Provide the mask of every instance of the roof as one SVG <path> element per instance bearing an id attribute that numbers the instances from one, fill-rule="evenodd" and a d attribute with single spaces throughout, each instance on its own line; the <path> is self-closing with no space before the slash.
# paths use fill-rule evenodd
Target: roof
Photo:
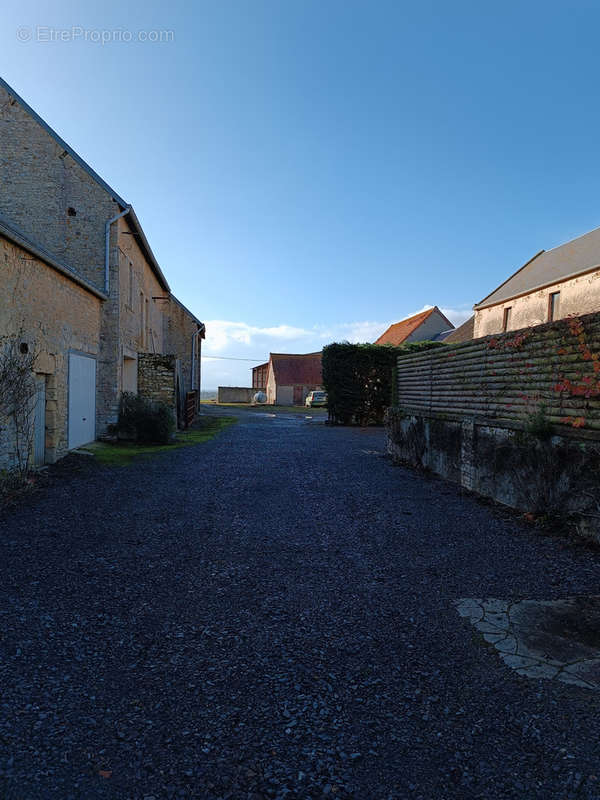
<path id="1" fill-rule="evenodd" d="M 542 250 L 538 253 L 484 299 L 473 307 L 477 309 L 497 304 L 521 295 L 529 293 L 574 277 L 600 267 L 600 227 L 548 251 Z"/>
<path id="2" fill-rule="evenodd" d="M 125 216 L 136 235 L 136 240 L 150 266 L 163 289 L 170 292 L 170 288 L 166 279 L 155 257 L 147 240 L 141 225 L 132 206 L 130 206 L 129 213 Z"/>
<path id="3" fill-rule="evenodd" d="M 257 365 L 258 366 L 252 367 L 253 372 L 255 370 L 262 369 L 269 366 L 269 362 L 265 362 L 265 363 Z"/>
<path id="4" fill-rule="evenodd" d="M 154 272 L 162 288 L 166 291 L 170 291 L 167 281 L 152 251 L 133 208 L 109 185 L 97 173 L 73 148 L 54 131 L 8 83 L 0 77 L 0 87 L 4 88 L 6 92 L 18 102 L 22 107 L 91 178 L 108 193 L 115 202 L 124 210 L 129 207 L 128 219 L 136 235 L 137 241 L 143 253 Z"/>
<path id="5" fill-rule="evenodd" d="M 443 339 L 444 343 L 453 344 L 471 340 L 474 338 L 474 315 L 473 315 L 455 330 L 451 331 L 449 335 Z"/>
<path id="6" fill-rule="evenodd" d="M 431 308 L 400 321 L 390 326 L 375 342 L 375 344 L 384 344 L 399 345 L 406 341 L 409 336 L 413 333 L 432 315 L 436 312 L 448 325 L 452 329 L 453 325 L 442 313 L 437 306 Z"/>
<path id="7" fill-rule="evenodd" d="M 202 329 L 202 333 L 201 338 L 205 338 L 205 325 L 196 317 L 192 313 L 174 294 L 170 293 L 170 298 L 177 305 Z"/>
<path id="8" fill-rule="evenodd" d="M 78 273 L 75 269 L 64 262 L 59 260 L 40 245 L 31 239 L 16 226 L 1 215 L 0 216 L 0 234 L 45 263 L 98 297 L 103 300 L 107 300 L 108 296 L 92 283 Z"/>
<path id="9" fill-rule="evenodd" d="M 280 385 L 322 385 L 322 353 L 320 352 L 305 354 L 270 354 L 270 362 L 273 368 L 276 383 Z"/>

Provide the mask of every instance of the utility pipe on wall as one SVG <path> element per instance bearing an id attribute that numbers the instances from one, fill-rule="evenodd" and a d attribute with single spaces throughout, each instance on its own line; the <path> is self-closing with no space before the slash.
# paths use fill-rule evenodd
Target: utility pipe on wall
<path id="1" fill-rule="evenodd" d="M 105 224 L 105 281 L 104 290 L 107 295 L 109 295 L 110 283 L 109 269 L 110 247 L 110 231 L 112 224 L 131 211 L 131 206 L 127 206 L 126 209 L 121 212 L 109 220 Z"/>
<path id="2" fill-rule="evenodd" d="M 196 366 L 196 357 L 197 349 L 198 335 L 205 331 L 205 326 L 201 324 L 196 332 L 192 335 L 192 357 L 191 380 L 191 388 L 192 392 L 195 388 Z M 198 391 L 200 388 L 198 385 Z"/>

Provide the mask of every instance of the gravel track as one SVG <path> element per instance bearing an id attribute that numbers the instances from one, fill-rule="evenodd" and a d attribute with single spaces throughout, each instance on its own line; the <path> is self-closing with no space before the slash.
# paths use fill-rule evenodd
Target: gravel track
<path id="1" fill-rule="evenodd" d="M 508 669 L 452 604 L 459 597 L 554 598 L 598 592 L 600 554 L 540 534 L 447 484 L 394 466 L 382 456 L 385 438 L 381 430 L 336 429 L 291 417 L 235 412 L 240 421 L 209 443 L 179 450 L 121 469 L 93 467 L 63 480 L 0 519 L 0 798 L 236 798 L 356 798 L 360 800 L 471 798 L 600 798 L 599 693 L 550 681 L 525 679 Z"/>

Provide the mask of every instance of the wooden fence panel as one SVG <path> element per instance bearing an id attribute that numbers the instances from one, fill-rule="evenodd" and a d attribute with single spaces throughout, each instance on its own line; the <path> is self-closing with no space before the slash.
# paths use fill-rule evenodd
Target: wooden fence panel
<path id="1" fill-rule="evenodd" d="M 522 423 L 541 409 L 549 423 L 583 430 L 600 431 L 600 314 L 591 314 L 440 348 L 399 356 L 397 362 L 397 404 L 407 412 L 455 417 L 471 417 Z"/>

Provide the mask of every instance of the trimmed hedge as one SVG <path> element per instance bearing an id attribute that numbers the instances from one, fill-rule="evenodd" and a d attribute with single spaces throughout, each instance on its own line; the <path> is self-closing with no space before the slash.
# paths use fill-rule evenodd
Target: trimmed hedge
<path id="1" fill-rule="evenodd" d="M 425 341 L 404 344 L 399 346 L 367 344 L 333 343 L 323 348 L 322 361 L 323 384 L 328 396 L 329 421 L 334 423 L 367 425 L 372 424 L 382 425 L 386 408 L 393 404 L 396 361 L 398 355 L 417 350 L 423 350 L 444 345 L 442 342 Z"/>

